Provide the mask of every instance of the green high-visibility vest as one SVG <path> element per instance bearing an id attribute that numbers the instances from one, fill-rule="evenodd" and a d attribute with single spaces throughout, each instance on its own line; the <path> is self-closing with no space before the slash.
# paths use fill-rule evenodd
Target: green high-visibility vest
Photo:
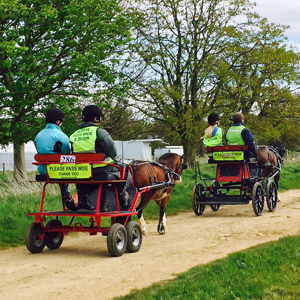
<path id="1" fill-rule="evenodd" d="M 243 129 L 247 128 L 246 127 L 242 125 L 238 125 L 240 126 L 231 126 L 228 130 L 226 134 L 227 145 L 245 145 L 245 143 L 244 141 L 241 132 L 242 134 Z"/>
<path id="2" fill-rule="evenodd" d="M 213 137 L 210 137 L 210 138 L 205 135 L 204 134 L 203 144 L 208 147 L 214 147 L 218 145 L 222 145 L 223 143 L 223 130 L 220 128 L 219 127 L 216 133 Z"/>
<path id="3" fill-rule="evenodd" d="M 70 142 L 72 143 L 73 149 L 73 153 L 96 153 L 95 148 L 95 142 L 97 138 L 97 131 L 99 127 L 95 126 L 87 126 L 89 127 L 82 128 L 74 132 L 70 137 Z M 108 165 L 104 164 L 93 164 L 93 168 L 100 167 L 104 167 Z M 113 159 L 110 158 L 106 161 L 109 163 L 113 163 Z"/>

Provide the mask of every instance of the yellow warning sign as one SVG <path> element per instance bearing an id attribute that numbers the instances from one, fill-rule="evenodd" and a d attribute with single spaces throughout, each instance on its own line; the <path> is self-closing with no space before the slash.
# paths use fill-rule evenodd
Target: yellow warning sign
<path id="1" fill-rule="evenodd" d="M 229 151 L 225 152 L 214 152 L 213 155 L 213 159 L 219 161 L 229 161 L 240 160 L 244 160 L 244 152 L 242 151 L 234 151 L 230 152 Z"/>
<path id="2" fill-rule="evenodd" d="M 47 171 L 50 179 L 77 179 L 90 178 L 91 176 L 91 165 L 88 163 L 85 163 L 81 164 L 51 164 L 47 165 Z"/>

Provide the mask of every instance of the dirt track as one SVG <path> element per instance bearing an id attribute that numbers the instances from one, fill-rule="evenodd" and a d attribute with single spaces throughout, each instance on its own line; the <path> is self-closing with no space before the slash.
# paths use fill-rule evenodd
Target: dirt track
<path id="1" fill-rule="evenodd" d="M 106 238 L 100 235 L 92 236 L 81 234 L 79 236 L 67 235 L 61 247 L 57 250 L 50 250 L 46 248 L 42 253 L 36 254 L 29 253 L 25 246 L 15 249 L 0 251 L 0 300 L 31 300 L 35 298 L 48 299 L 70 299 L 74 300 L 97 299 L 111 299 L 116 296 L 124 295 L 134 288 L 143 288 L 161 280 L 172 279 L 176 274 L 186 271 L 197 264 L 204 264 L 213 260 L 223 257 L 232 252 L 238 251 L 258 244 L 279 239 L 284 236 L 300 234 L 300 190 L 281 193 L 281 199 L 275 212 L 269 213 L 266 206 L 262 217 L 256 217 L 253 212 L 252 205 L 224 206 L 217 212 L 212 212 L 208 207 L 202 216 L 198 217 L 192 212 L 172 217 L 167 217 L 167 234 L 161 237 L 156 233 L 157 221 L 146 222 L 148 233 L 143 239 L 143 245 L 138 253 L 125 253 L 122 257 L 113 258 L 109 255 L 106 244 Z"/>

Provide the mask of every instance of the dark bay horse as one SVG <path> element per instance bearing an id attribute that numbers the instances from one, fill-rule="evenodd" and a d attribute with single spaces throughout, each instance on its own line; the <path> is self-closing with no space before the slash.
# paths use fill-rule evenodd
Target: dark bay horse
<path id="1" fill-rule="evenodd" d="M 141 188 L 147 186 L 152 186 L 149 191 L 142 193 L 140 202 L 136 209 L 139 213 L 137 214 L 142 231 L 145 236 L 146 233 L 146 224 L 143 217 L 143 210 L 153 199 L 160 207 L 158 229 L 158 233 L 162 235 L 165 233 L 166 222 L 165 211 L 167 204 L 174 186 L 182 181 L 181 176 L 182 172 L 187 166 L 182 162 L 184 157 L 173 153 L 166 153 L 159 158 L 158 162 L 149 162 L 137 161 L 130 163 L 133 171 L 134 187 Z"/>
<path id="2" fill-rule="evenodd" d="M 272 174 L 276 174 L 274 177 L 274 181 L 276 185 L 276 186 L 278 190 L 278 184 L 280 176 L 280 170 L 283 163 L 283 157 L 285 153 L 285 149 L 282 144 L 282 143 L 278 141 L 273 141 L 270 145 L 266 146 L 258 146 L 257 151 L 257 157 L 258 165 L 262 170 L 261 178 L 262 177 L 268 177 L 268 176 L 272 177 Z M 275 173 L 279 170 L 279 172 Z"/>

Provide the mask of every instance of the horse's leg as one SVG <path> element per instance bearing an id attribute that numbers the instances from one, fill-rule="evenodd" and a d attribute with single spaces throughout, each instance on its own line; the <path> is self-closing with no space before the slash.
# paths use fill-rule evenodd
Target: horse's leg
<path id="1" fill-rule="evenodd" d="M 168 195 L 161 200 L 160 201 L 159 203 L 157 200 L 157 204 L 160 205 L 160 212 L 158 226 L 157 230 L 160 235 L 163 235 L 165 233 L 166 227 L 166 220 L 165 211 L 167 203 L 170 197 L 170 192 Z"/>
<path id="2" fill-rule="evenodd" d="M 144 219 L 142 211 L 141 211 L 140 215 L 138 217 L 139 222 L 142 232 L 143 235 L 146 235 L 146 223 Z"/>
<path id="3" fill-rule="evenodd" d="M 139 204 L 136 209 L 138 211 L 137 215 L 138 219 L 142 232 L 143 235 L 146 235 L 146 223 L 143 216 L 143 211 L 146 206 L 150 203 L 152 196 L 153 193 L 145 192 L 147 193 L 142 194 L 140 203 Z"/>
<path id="4" fill-rule="evenodd" d="M 274 181 L 277 188 L 278 200 L 279 203 L 280 201 L 280 197 L 278 191 L 278 184 L 280 176 L 280 173 L 279 173 L 274 177 Z"/>

